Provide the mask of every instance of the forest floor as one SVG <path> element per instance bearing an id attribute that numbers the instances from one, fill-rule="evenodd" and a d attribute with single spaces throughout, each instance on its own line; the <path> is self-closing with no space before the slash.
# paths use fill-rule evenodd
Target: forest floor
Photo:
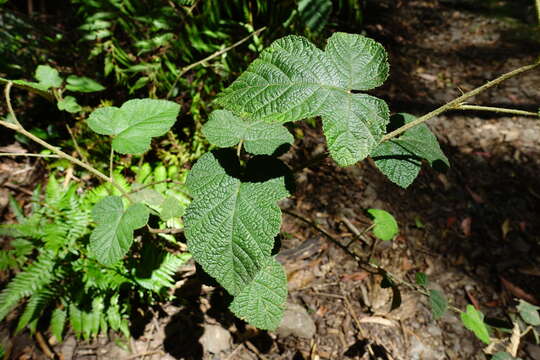
<path id="1" fill-rule="evenodd" d="M 279 260 L 285 265 L 289 281 L 290 328 L 268 333 L 244 325 L 227 310 L 228 297 L 223 290 L 209 285 L 196 272 L 192 262 L 183 268 L 175 292 L 177 300 L 143 311 L 128 351 L 117 346 L 118 341 L 102 338 L 89 342 L 77 342 L 72 336 L 54 349 L 66 359 L 311 359 L 485 359 L 483 344 L 464 328 L 457 314 L 450 312 L 438 320 L 433 320 L 427 298 L 401 285 L 401 306 L 391 311 L 392 290 L 380 288 L 381 277 L 370 275 L 360 267 L 357 259 L 371 259 L 398 278 L 414 283 L 415 272 L 427 273 L 433 289 L 443 291 L 454 306 L 463 309 L 472 302 L 489 317 L 505 318 L 515 310 L 516 298 L 538 303 L 540 298 L 540 130 L 539 120 L 523 117 L 475 113 L 453 112 L 433 119 L 428 124 L 438 137 L 452 167 L 443 174 L 427 167 L 406 191 L 391 183 L 368 161 L 346 168 L 339 168 L 329 158 L 297 174 L 297 187 L 293 197 L 281 203 L 284 214 Z M 511 19 L 478 12 L 467 1 L 380 1 L 366 12 L 365 32 L 384 44 L 390 55 L 391 75 L 386 85 L 372 92 L 388 101 L 393 112 L 401 111 L 421 115 L 507 71 L 533 62 L 540 51 L 540 41 L 534 41 L 530 29 Z M 537 111 L 540 103 L 540 71 L 534 71 L 510 80 L 470 101 L 475 104 Z M 365 212 L 369 208 L 385 209 L 395 216 L 400 226 L 399 236 L 392 242 L 374 244 L 374 239 L 368 232 L 357 239 L 354 232 L 366 229 L 371 223 Z M 302 136 L 284 160 L 291 163 L 303 162 L 324 150 L 324 141 L 319 124 L 315 128 L 304 124 L 293 129 Z M 540 348 L 524 336 L 519 354 L 523 359 L 540 359 Z M 349 247 L 346 252 L 334 241 Z M 502 339 L 511 334 L 495 334 Z M 324 229 L 333 241 L 319 230 Z M 317 224 L 318 229 L 303 220 Z"/>

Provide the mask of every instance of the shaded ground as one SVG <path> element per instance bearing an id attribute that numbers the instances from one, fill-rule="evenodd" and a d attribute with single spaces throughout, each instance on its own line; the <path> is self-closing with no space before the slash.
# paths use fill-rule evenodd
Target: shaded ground
<path id="1" fill-rule="evenodd" d="M 504 318 L 515 309 L 515 297 L 540 301 L 540 183 L 537 175 L 540 168 L 540 123 L 533 119 L 476 114 L 451 113 L 432 120 L 429 124 L 441 141 L 452 166 L 444 175 L 425 167 L 410 189 L 403 190 L 386 180 L 369 161 L 344 169 L 327 160 L 298 174 L 296 194 L 281 207 L 313 221 L 346 246 L 362 259 L 370 257 L 399 278 L 414 282 L 414 274 L 421 270 L 429 275 L 433 288 L 444 291 L 452 304 L 462 309 L 469 303 L 475 304 L 489 317 Z M 229 300 L 222 290 L 213 287 L 196 273 L 194 265 L 186 266 L 182 271 L 175 294 L 178 300 L 153 309 L 141 324 L 138 338 L 132 341 L 130 354 L 105 337 L 91 344 L 76 343 L 72 337 L 56 349 L 67 359 L 173 359 L 485 359 L 482 344 L 462 326 L 457 316 L 451 312 L 438 321 L 432 320 L 427 299 L 402 287 L 402 305 L 391 312 L 392 291 L 380 288 L 380 276 L 368 276 L 354 258 L 330 242 L 318 231 L 297 218 L 285 214 L 282 230 L 282 251 L 280 258 L 288 272 L 290 296 L 288 301 L 306 308 L 317 329 L 311 339 L 261 332 L 246 326 L 225 310 Z M 534 61 L 540 46 L 523 26 L 529 20 L 526 14 L 519 24 L 513 19 L 486 17 L 467 1 L 429 1 L 380 1 L 367 9 L 367 32 L 385 45 L 391 55 L 392 73 L 386 85 L 373 93 L 388 100 L 392 110 L 422 114 L 503 73 Z M 536 71 L 508 81 L 471 101 L 476 104 L 517 108 L 536 112 L 540 100 L 540 72 Z M 354 241 L 354 229 L 364 230 L 371 223 L 364 213 L 367 208 L 382 208 L 395 215 L 400 225 L 400 236 L 394 241 L 372 247 L 373 239 L 368 233 Z M 325 149 L 320 129 L 302 125 L 294 130 L 305 135 L 295 145 L 286 161 L 300 163 Z M 207 352 L 210 341 L 200 341 L 208 325 L 218 325 L 232 335 L 232 342 L 218 354 Z M 523 359 L 539 359 L 539 349 L 524 337 L 520 355 Z"/>

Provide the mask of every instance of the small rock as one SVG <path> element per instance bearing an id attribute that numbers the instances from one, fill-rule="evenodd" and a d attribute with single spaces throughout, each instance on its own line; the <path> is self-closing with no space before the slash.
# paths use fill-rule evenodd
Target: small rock
<path id="1" fill-rule="evenodd" d="M 444 354 L 438 352 L 426 345 L 417 338 L 414 335 L 411 340 L 410 351 L 410 359 L 415 360 L 440 360 L 445 358 Z"/>
<path id="2" fill-rule="evenodd" d="M 229 332 L 220 326 L 214 325 L 204 325 L 204 332 L 199 341 L 203 347 L 205 351 L 215 354 L 217 354 L 223 351 L 227 351 L 231 346 L 231 336 Z"/>
<path id="3" fill-rule="evenodd" d="M 304 307 L 296 304 L 288 303 L 282 322 L 276 332 L 279 336 L 284 337 L 291 335 L 303 338 L 312 338 L 316 331 L 315 323 L 309 315 Z"/>

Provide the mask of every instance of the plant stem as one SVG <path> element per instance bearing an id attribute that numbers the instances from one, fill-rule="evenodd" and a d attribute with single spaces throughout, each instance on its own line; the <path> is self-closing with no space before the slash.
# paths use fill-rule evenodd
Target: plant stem
<path id="1" fill-rule="evenodd" d="M 540 24 L 540 0 L 535 0 L 535 5 L 537 14 L 538 24 L 539 26 Z"/>
<path id="2" fill-rule="evenodd" d="M 182 68 L 176 78 L 166 96 L 165 99 L 169 99 L 175 87 L 182 75 L 183 75 L 190 70 L 199 65 L 221 55 L 240 45 L 248 40 L 252 37 L 257 35 L 263 31 L 266 30 L 267 26 L 265 26 L 251 33 L 247 36 L 233 44 L 212 54 L 205 58 Z"/>
<path id="3" fill-rule="evenodd" d="M 501 113 L 506 113 L 526 116 L 530 116 L 539 117 L 539 113 L 525 111 L 521 110 L 505 108 L 493 107 L 486 106 L 470 105 L 459 105 L 453 110 L 462 110 L 481 111 L 485 111 Z"/>
<path id="4" fill-rule="evenodd" d="M 99 178 L 110 183 L 120 191 L 122 195 L 131 201 L 128 195 L 120 185 L 116 183 L 113 179 L 107 176 L 89 164 L 77 159 L 70 155 L 55 147 L 38 137 L 26 130 L 19 122 L 12 107 L 10 95 L 11 82 L 6 85 L 5 92 L 5 97 L 9 113 L 13 119 L 14 123 L 0 120 L 0 125 L 13 130 L 29 138 L 35 142 L 48 149 L 58 156 L 67 160 L 87 170 Z"/>
<path id="5" fill-rule="evenodd" d="M 114 154 L 114 150 L 111 143 L 110 157 L 109 160 L 109 175 L 110 179 L 113 179 L 113 164 Z"/>
<path id="6" fill-rule="evenodd" d="M 540 66 L 540 61 L 537 61 L 536 63 L 524 66 L 504 74 L 497 78 L 488 82 L 481 86 L 468 92 L 446 104 L 411 122 L 389 133 L 382 138 L 381 143 L 389 140 L 401 134 L 411 128 L 439 115 L 444 112 L 450 110 L 455 109 L 460 107 L 464 101 L 512 77 Z"/>
<path id="7" fill-rule="evenodd" d="M 25 153 L 14 153 L 6 152 L 4 153 L 0 153 L 0 156 L 20 156 L 33 157 L 52 158 L 59 158 L 59 156 L 58 155 L 50 154 L 45 154 Z"/>

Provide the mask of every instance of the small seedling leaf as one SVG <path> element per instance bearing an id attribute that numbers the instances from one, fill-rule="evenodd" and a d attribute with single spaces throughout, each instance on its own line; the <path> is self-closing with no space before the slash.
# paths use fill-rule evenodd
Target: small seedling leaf
<path id="1" fill-rule="evenodd" d="M 540 316 L 538 311 L 540 307 L 531 304 L 521 299 L 517 308 L 521 317 L 524 321 L 530 325 L 535 326 L 540 326 Z"/>
<path id="2" fill-rule="evenodd" d="M 98 134 L 115 136 L 112 145 L 113 149 L 118 152 L 124 154 L 141 154 L 150 148 L 150 141 L 152 137 L 160 136 L 164 134 L 172 127 L 179 113 L 180 107 L 177 103 L 164 100 L 148 99 L 134 99 L 126 102 L 119 108 L 111 106 L 97 109 L 89 116 L 87 121 L 90 128 Z"/>
<path id="3" fill-rule="evenodd" d="M 291 144 L 294 139 L 291 133 L 282 124 L 273 124 L 258 120 L 243 119 L 226 110 L 216 110 L 211 113 L 208 121 L 203 128 L 203 133 L 209 142 L 219 147 L 229 147 L 237 145 L 242 140 L 247 152 L 257 155 L 270 155 L 276 151 L 279 147 L 285 144 Z"/>
<path id="4" fill-rule="evenodd" d="M 122 259 L 131 247 L 133 240 L 133 231 L 147 224 L 149 213 L 148 209 L 144 204 L 138 203 L 132 205 L 125 209 L 121 197 L 117 196 L 107 196 L 98 202 L 94 207 L 92 211 L 92 215 L 97 224 L 90 237 L 89 250 L 91 256 L 104 265 L 111 265 Z"/>
<path id="5" fill-rule="evenodd" d="M 487 344 L 491 343 L 490 342 L 489 330 L 483 320 L 484 318 L 483 313 L 478 310 L 477 311 L 473 305 L 467 305 L 466 312 L 461 312 L 460 316 L 463 323 L 465 327 L 474 333 L 478 339 Z"/>
<path id="6" fill-rule="evenodd" d="M 392 240 L 398 233 L 398 225 L 394 217 L 389 213 L 383 210 L 377 209 L 370 209 L 367 211 L 373 218 L 374 227 L 373 230 L 373 234 L 378 238 L 382 240 L 387 241 Z"/>
<path id="7" fill-rule="evenodd" d="M 429 289 L 429 297 L 433 318 L 436 320 L 443 316 L 447 309 L 448 305 L 447 300 L 444 294 L 437 290 Z"/>

